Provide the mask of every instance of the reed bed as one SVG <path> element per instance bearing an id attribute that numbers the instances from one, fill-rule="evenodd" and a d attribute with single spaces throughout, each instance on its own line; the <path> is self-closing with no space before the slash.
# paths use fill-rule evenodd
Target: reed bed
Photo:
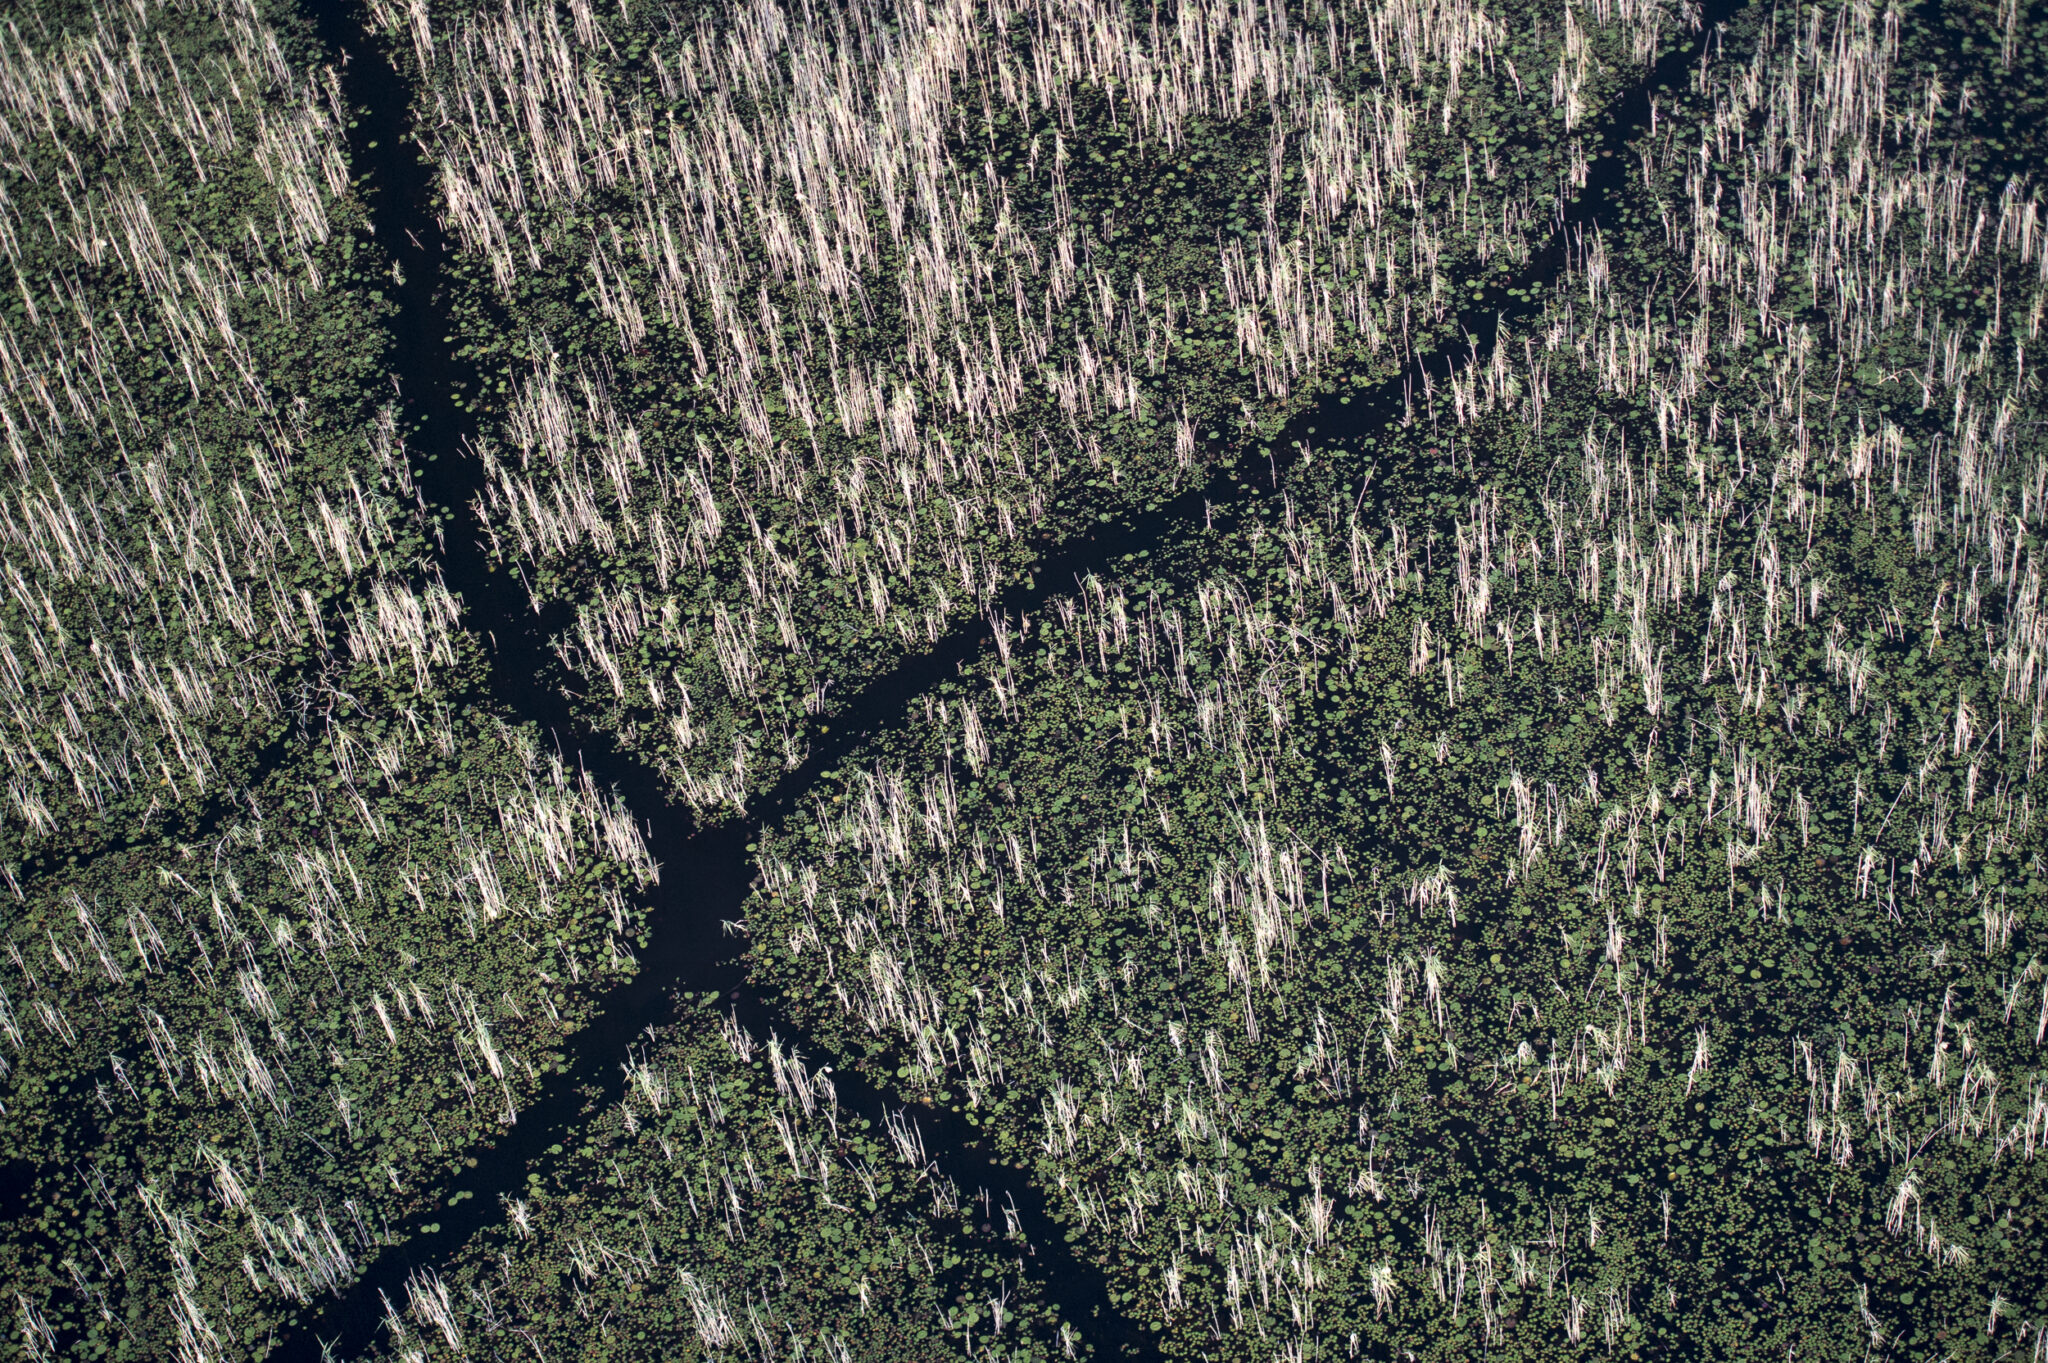
<path id="1" fill-rule="evenodd" d="M 336 1298 L 379 1256 L 426 1228 L 454 1180 L 520 1119 L 607 988 L 636 970 L 644 889 L 657 873 L 633 817 L 527 728 L 439 689 L 396 714 L 347 702 L 315 717 L 281 760 L 203 840 L 112 852 L 71 873 L 29 878 L 11 909 L 0 1005 L 0 1095 L 8 1120 L 2 1149 L 30 1212 L 11 1220 L 0 1255 L 22 1311 L 70 1351 L 195 1360 L 264 1355 L 276 1333 Z M 474 644 L 465 644 L 461 670 L 437 669 L 436 682 L 474 682 L 483 669 Z"/>
<path id="2" fill-rule="evenodd" d="M 34 5 L 0 23 L 0 237 L 11 300 L 0 312 L 0 687 L 7 713 L 1 822 L 0 1136 L 11 1208 L 0 1254 L 22 1354 L 192 1359 L 261 1356 L 288 1322 L 328 1299 L 414 1226 L 457 1170 L 513 1122 L 603 988 L 632 971 L 650 863 L 637 826 L 604 791 L 477 691 L 489 671 L 431 557 L 434 542 L 384 368 L 389 274 L 350 182 L 338 84 L 299 16 L 275 5 Z"/>
<path id="3" fill-rule="evenodd" d="M 36 6 L 0 32 L 0 239 L 14 287 L 0 326 L 0 547 L 8 595 L 0 630 L 0 684 L 9 716 L 0 857 L 18 873 L 25 859 L 89 852 L 131 833 L 184 819 L 251 777 L 253 755 L 285 721 L 298 672 L 344 644 L 434 650 L 441 622 L 421 592 L 426 536 L 394 412 L 380 402 L 377 339 L 385 309 L 369 294 L 362 214 L 349 186 L 334 76 L 253 5 Z M 368 634 L 350 623 L 364 606 L 377 614 Z"/>
<path id="4" fill-rule="evenodd" d="M 994 604 L 1050 544 L 1164 500 L 1310 410 L 1442 343 L 1474 285 L 1514 277 L 1586 174 L 1590 130 L 1694 13 L 1636 6 L 911 5 L 725 11 L 375 0 L 370 15 L 418 81 L 418 143 L 437 168 L 491 553 L 570 622 L 553 642 L 590 719 L 657 764 L 700 820 L 735 817 L 863 683 L 979 612 L 992 642 L 754 837 L 756 885 L 731 930 L 806 1042 L 753 1036 L 706 998 L 627 1054 L 620 1098 L 554 1149 L 476 1242 L 423 1256 L 368 1347 L 380 1356 L 853 1357 L 1074 1357 L 1103 1350 L 1003 1200 L 939 1163 L 918 1114 L 943 1110 L 1040 1193 L 1135 1335 L 1188 1359 L 1669 1353 L 2033 1356 L 2048 1326 L 2036 1234 L 2048 1116 L 2040 810 L 2048 647 L 2037 558 L 2048 471 L 2029 364 L 2048 299 L 2028 89 L 2048 37 L 2015 7 L 1826 5 L 1739 15 L 1626 149 L 1627 184 L 1520 325 L 1384 425 L 1292 451 L 1181 526 L 1014 619 Z M 43 11 L 0 32 L 0 235 L 20 300 L 1 313 L 0 663 L 10 695 L 0 1005 L 0 1156 L 26 1197 L 0 1249 L 26 1356 L 260 1357 L 410 1234 L 541 1090 L 605 987 L 634 973 L 652 864 L 633 812 L 488 695 L 485 655 L 435 566 L 403 429 L 378 396 L 381 264 L 349 185 L 336 86 L 282 10 L 139 5 Z M 838 1101 L 848 1070 L 890 1098 L 874 1113 Z"/>
<path id="5" fill-rule="evenodd" d="M 661 767 L 692 810 L 725 818 L 801 759 L 813 731 L 859 683 L 983 609 L 1055 540 L 1156 503 L 1338 383 L 1366 382 L 1449 338 L 1469 287 L 1513 272 L 1546 237 L 1598 113 L 1689 20 L 1654 6 L 1185 4 L 1152 15 L 1114 5 L 836 5 L 802 12 L 763 2 L 689 20 L 652 6 L 481 8 L 378 2 L 379 26 L 420 84 L 418 140 L 437 168 L 444 228 L 459 249 L 456 343 L 476 366 L 482 513 L 495 555 L 527 575 L 535 603 L 573 606 L 559 649 L 592 718 Z"/>
<path id="6" fill-rule="evenodd" d="M 453 1358 L 515 1348 L 546 1355 L 688 1347 L 709 1356 L 813 1358 L 1054 1358 L 1077 1355 L 1081 1329 L 1052 1302 L 1011 1199 L 960 1184 L 926 1157 L 915 1110 L 859 1113 L 841 1101 L 828 1065 L 816 1066 L 779 1038 L 752 1036 L 710 998 L 684 1002 L 674 1023 L 637 1043 L 624 1060 L 624 1093 L 580 1130 L 580 1141 L 504 1205 L 504 1218 L 474 1242 L 414 1277 L 405 1302 L 392 1301 L 370 1358 Z"/>
<path id="7" fill-rule="evenodd" d="M 1679 1347 L 1860 1356 L 1876 1348 L 2026 1349 L 2048 1315 L 2032 1269 L 2042 1141 L 2043 974 L 2028 933 L 2041 911 L 2037 525 L 2048 458 L 2033 430 L 2025 354 L 2044 280 L 2026 182 L 1982 179 L 1949 48 L 1896 14 L 1856 5 L 1748 17 L 1636 148 L 1640 176 L 1613 228 L 1583 239 L 1542 320 L 1353 448 L 1319 448 L 1276 492 L 1246 491 L 1164 546 L 1005 626 L 972 674 L 914 701 L 900 729 L 869 742 L 762 846 L 748 921 L 757 982 L 782 994 L 814 1038 L 910 1095 L 960 1108 L 1059 1195 L 1069 1229 L 1113 1278 L 1121 1305 L 1176 1357 L 1461 1356 Z"/>

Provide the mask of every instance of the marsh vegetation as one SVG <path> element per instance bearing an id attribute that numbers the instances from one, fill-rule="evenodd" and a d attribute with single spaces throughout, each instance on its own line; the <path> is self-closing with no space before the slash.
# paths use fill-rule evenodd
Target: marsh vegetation
<path id="1" fill-rule="evenodd" d="M 2024 1358 L 2048 1349 L 2039 1227 L 2048 1124 L 2041 806 L 2048 644 L 2039 555 L 2048 476 L 2032 370 L 2048 296 L 2040 189 L 2043 21 L 2015 4 L 1680 8 L 1627 4 L 661 6 L 369 0 L 357 63 L 391 59 L 412 93 L 401 120 L 434 199 L 379 210 L 429 233 L 433 289 L 404 292 L 366 209 L 364 109 L 286 6 L 47 7 L 0 38 L 0 228 L 19 288 L 3 315 L 0 663 L 9 697 L 0 1107 L 16 1347 L 29 1357 L 898 1357 L 1438 1358 L 1674 1354 Z M 618 1055 L 574 1043 L 679 923 L 720 931 L 667 960 L 674 1008 Z M 661 919 L 655 897 L 715 894 L 700 830 L 741 826 L 748 891 Z M 385 381 L 396 335 L 427 326 L 456 363 L 446 392 Z M 523 1109 L 566 1093 L 545 1145 L 492 1162 Z M 958 673 L 900 683 L 948 645 Z"/>
<path id="2" fill-rule="evenodd" d="M 385 32 L 417 73 L 417 141 L 436 171 L 441 222 L 461 247 L 450 269 L 451 344 L 475 364 L 479 514 L 494 554 L 557 619 L 561 660 L 588 683 L 584 714 L 660 767 L 683 803 L 704 817 L 731 815 L 805 756 L 808 734 L 907 652 L 927 648 L 1029 572 L 1045 547 L 1162 500 L 1341 382 L 1367 382 L 1453 337 L 1462 294 L 1525 263 L 1584 167 L 1588 114 L 1642 68 L 1677 22 L 1661 10 L 1182 6 L 1170 23 L 1117 5 L 847 6 L 813 17 L 767 2 L 686 16 L 658 7 L 487 10 L 422 3 L 372 6 Z"/>

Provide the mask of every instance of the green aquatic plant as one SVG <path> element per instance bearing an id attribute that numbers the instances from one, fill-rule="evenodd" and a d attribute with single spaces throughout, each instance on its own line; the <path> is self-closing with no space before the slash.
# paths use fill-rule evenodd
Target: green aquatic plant
<path id="1" fill-rule="evenodd" d="M 2025 386 L 2001 323 L 2043 296 L 2031 198 L 1933 166 L 1966 136 L 1932 127 L 1939 94 L 1880 16 L 1853 10 L 1780 32 L 1763 15 L 1665 118 L 1750 147 L 1743 159 L 1695 158 L 1679 135 L 1647 138 L 1626 229 L 1578 245 L 1545 317 L 1442 386 L 1412 419 L 1324 449 L 1274 494 L 1251 492 L 997 634 L 973 672 L 919 700 L 908 724 L 863 744 L 813 804 L 765 842 L 750 923 L 757 982 L 783 996 L 808 1031 L 906 1091 L 957 1106 L 1061 1195 L 1071 1234 L 1169 1354 L 1549 1352 L 1584 1347 L 1757 1349 L 1979 1348 L 2003 1320 L 2040 1321 L 2028 1226 L 2039 1189 L 2039 969 L 2024 938 L 2043 892 L 2036 818 L 2039 444 L 2011 424 Z M 1913 403 L 1844 404 L 1818 378 L 1915 346 L 1924 366 Z M 1882 165 L 1899 218 L 1848 248 L 1832 183 Z M 1838 271 L 1827 338 L 1772 283 L 1787 260 Z M 1887 310 L 1884 282 L 1939 268 L 1969 303 L 1940 317 Z M 1804 178 L 1787 208 L 1761 212 L 1781 156 Z M 1655 268 L 1674 243 L 1695 261 L 1674 283 Z M 1882 105 L 1915 111 L 1883 126 L 1848 112 Z"/>
<path id="2" fill-rule="evenodd" d="M 345 702 L 284 741 L 285 756 L 204 839 L 111 851 L 71 874 L 35 878 L 9 913 L 0 1026 L 6 1038 L 1 1154 L 21 1202 L 0 1245 L 6 1275 L 50 1329 L 94 1349 L 143 1358 L 255 1345 L 349 1285 L 370 1262 L 418 1231 L 449 1181 L 487 1155 L 564 1060 L 563 1042 L 591 1019 L 605 988 L 634 972 L 642 890 L 656 874 L 631 817 L 524 726 L 438 693 L 386 711 Z"/>
<path id="3" fill-rule="evenodd" d="M 329 650 L 431 645 L 442 620 L 417 489 L 382 377 L 379 349 L 388 313 L 347 166 L 334 81 L 296 16 L 246 5 L 117 7 L 41 5 L 0 42 L 6 231 L 0 235 L 13 283 L 0 318 L 0 418 L 7 450 L 0 527 L 10 582 L 0 614 L 0 670 L 10 716 L 0 861 L 11 878 L 161 830 L 193 829 L 258 775 L 292 700 Z"/>
<path id="4" fill-rule="evenodd" d="M 376 252 L 348 166 L 337 81 L 299 14 L 276 6 L 42 6 L 0 38 L 0 185 L 13 298 L 0 315 L 0 418 L 8 448 L 0 493 L 0 670 L 10 719 L 0 843 L 7 976 L 0 986 L 0 1105 L 9 1212 L 0 1250 L 26 1347 L 146 1358 L 263 1351 L 280 1327 L 346 1284 L 532 1101 L 563 1040 L 591 1018 L 600 989 L 631 972 L 652 867 L 634 820 L 504 706 L 480 694 L 489 671 L 435 560 L 435 530 L 383 371 L 389 262 Z"/>
<path id="5" fill-rule="evenodd" d="M 815 732 L 857 689 L 1026 581 L 1046 548 L 1163 503 L 1324 393 L 1374 380 L 1456 335 L 1468 291 L 1524 267 L 1583 169 L 1588 124 L 1684 24 L 1661 7 L 1484 9 L 1463 5 L 1181 6 L 1171 24 L 1125 5 L 943 5 L 907 22 L 886 6 L 841 6 L 819 23 L 773 3 L 684 17 L 653 7 L 480 11 L 461 4 L 373 5 L 380 26 L 417 80 L 416 135 L 437 174 L 443 227 L 455 241 L 452 344 L 476 369 L 469 404 L 486 475 L 476 503 L 497 560 L 517 570 L 551 625 L 588 719 L 657 765 L 693 812 L 727 818 L 801 761 Z"/>
<path id="6" fill-rule="evenodd" d="M 960 1186 L 926 1156 L 915 1112 L 857 1113 L 841 1103 L 829 1065 L 813 1067 L 776 1037 L 755 1038 L 709 999 L 684 1003 L 674 1024 L 644 1039 L 627 1055 L 624 1097 L 589 1118 L 518 1196 L 505 1199 L 503 1219 L 451 1259 L 414 1272 L 405 1302 L 387 1305 L 388 1356 L 451 1357 L 504 1345 L 595 1358 L 640 1358 L 684 1344 L 709 1356 L 751 1353 L 793 1357 L 1076 1358 L 1081 1334 L 1048 1295 L 1014 1206 Z"/>
<path id="7" fill-rule="evenodd" d="M 0 678 L 9 724 L 0 812 L 0 1255 L 22 1356 L 741 1357 L 1081 1357 L 2031 1356 L 2044 1336 L 2037 1159 L 2048 1142 L 2040 793 L 2048 658 L 2038 558 L 2048 463 L 2031 410 L 2048 275 L 2038 189 L 2041 22 L 2012 5 L 1267 4 L 935 6 L 365 5 L 413 98 L 380 109 L 288 5 L 42 5 L 0 37 L 0 237 L 16 286 L 0 309 Z M 650 944 L 652 891 L 715 898 L 715 853 L 679 837 L 681 876 L 648 853 L 656 817 L 694 828 L 750 818 L 748 896 L 677 915 L 741 942 L 743 981 L 706 945 L 667 953 L 676 1010 L 619 1058 L 587 1040 Z M 572 713 L 595 749 L 647 762 L 676 804 L 633 809 L 564 742 Z M 987 644 L 927 683 L 918 659 L 970 628 Z M 367 211 L 418 162 L 435 199 Z M 453 370 L 383 377 L 439 345 Z"/>

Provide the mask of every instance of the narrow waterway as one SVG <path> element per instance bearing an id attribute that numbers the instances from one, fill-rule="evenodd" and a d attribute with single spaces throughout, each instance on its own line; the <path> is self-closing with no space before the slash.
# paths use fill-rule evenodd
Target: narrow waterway
<path id="1" fill-rule="evenodd" d="M 753 827 L 778 817 L 867 734 L 905 719 L 905 703 L 976 655 L 991 638 L 986 619 L 958 628 L 933 649 L 909 657 L 832 717 L 832 733 L 814 738 L 808 760 L 749 810 L 748 821 L 704 830 L 665 793 L 654 770 L 572 719 L 567 697 L 542 680 L 556 670 L 548 639 L 568 623 L 563 609 L 535 614 L 518 579 L 491 570 L 470 505 L 481 484 L 482 465 L 466 452 L 475 424 L 453 399 L 477 377 L 441 341 L 450 331 L 442 268 L 448 249 L 434 220 L 432 172 L 406 134 L 412 90 L 364 33 L 356 5 L 324 2 L 315 8 L 322 38 L 340 62 L 344 97 L 360 114 L 350 137 L 356 166 L 368 175 L 375 234 L 400 267 L 391 367 L 416 430 L 426 496 L 443 516 L 445 580 L 463 599 L 466 625 L 494 643 L 491 698 L 545 728 L 604 785 L 616 788 L 646 827 L 662 879 L 649 896 L 648 939 L 636 978 L 607 994 L 598 1020 L 567 1042 L 568 1074 L 552 1075 L 518 1123 L 443 1193 L 470 1195 L 397 1228 L 406 1243 L 383 1251 L 348 1292 L 279 1344 L 279 1357 L 310 1359 L 358 1354 L 377 1338 L 387 1296 L 397 1302 L 412 1268 L 445 1262 L 470 1236 L 500 1219 L 500 1196 L 522 1188 L 528 1171 L 592 1112 L 619 1098 L 625 1048 L 647 1028 L 670 1020 L 677 995 L 718 993 L 744 1026 L 763 1038 L 773 1031 L 817 1063 L 832 1059 L 795 1032 L 778 1007 L 746 984 L 742 938 L 726 935 L 724 921 L 737 919 L 752 874 L 745 848 Z M 1652 94 L 1680 82 L 1703 44 L 1696 40 L 1665 57 L 1604 124 L 1584 189 L 1563 212 L 1548 242 L 1511 281 L 1486 287 L 1457 318 L 1466 340 L 1411 360 L 1401 374 L 1340 404 L 1326 402 L 1296 417 L 1270 447 L 1221 456 L 1207 481 L 1153 511 L 1134 513 L 1046 553 L 1029 585 L 1002 594 L 1000 612 L 1021 614 L 1124 555 L 1152 548 L 1201 519 L 1205 507 L 1272 479 L 1303 447 L 1335 445 L 1401 419 L 1412 393 L 1489 354 L 1500 329 L 1534 313 L 1579 236 L 1601 222 L 1627 188 L 1625 142 L 1647 124 Z M 1020 1172 L 994 1164 L 971 1127 L 946 1111 L 914 1107 L 931 1160 L 967 1194 L 1013 1199 L 1034 1252 L 1028 1265 L 1082 1329 L 1099 1358 L 1143 1359 L 1157 1354 L 1150 1335 L 1110 1303 L 1104 1274 L 1072 1251 L 1038 1191 Z M 848 1068 L 833 1074 L 844 1106 L 877 1120 L 891 1103 Z M 1722 0 L 1706 7 L 1708 31 L 1741 6 Z"/>
<path id="2" fill-rule="evenodd" d="M 648 944 L 635 977 L 606 995 L 599 1018 L 565 1043 L 568 1073 L 551 1075 L 539 1096 L 466 1174 L 443 1189 L 444 1201 L 470 1194 L 397 1228 L 406 1243 L 383 1251 L 351 1289 L 279 1347 L 282 1358 L 346 1357 L 369 1347 L 382 1327 L 385 1297 L 402 1301 L 405 1277 L 416 1267 L 444 1262 L 473 1234 L 502 1218 L 499 1196 L 519 1191 L 548 1148 L 621 1094 L 621 1058 L 644 1030 L 671 1020 L 677 995 L 717 993 L 745 1028 L 764 1039 L 773 1032 L 818 1062 L 827 1058 L 745 980 L 744 939 L 726 934 L 724 923 L 738 919 L 752 873 L 745 850 L 750 822 L 701 829 L 684 808 L 670 802 L 654 770 L 573 719 L 566 696 L 541 680 L 557 669 L 548 641 L 564 623 L 561 612 L 535 614 L 518 579 L 491 569 L 470 504 L 481 485 L 481 463 L 466 452 L 476 424 L 452 399 L 474 376 L 440 341 L 449 331 L 441 266 L 447 249 L 432 212 L 432 173 L 406 135 L 409 85 L 363 34 L 353 5 L 320 8 L 321 35 L 332 51 L 347 54 L 342 90 L 359 117 L 350 137 L 357 165 L 367 171 L 375 233 L 400 266 L 391 368 L 417 431 L 411 439 L 423 462 L 422 490 L 444 520 L 442 572 L 464 603 L 466 624 L 493 641 L 492 699 L 540 725 L 641 818 L 662 879 L 646 896 Z M 1102 1274 L 1074 1254 L 1028 1178 L 992 1162 L 969 1125 L 946 1111 L 912 1105 L 929 1157 L 963 1194 L 1014 1204 L 1031 1247 L 1027 1265 L 1088 1335 L 1099 1356 L 1144 1357 L 1140 1333 L 1110 1304 Z M 771 819 L 865 731 L 902 719 L 903 700 L 974 652 L 979 640 L 967 631 L 912 661 L 835 718 L 835 734 L 749 814 Z M 895 1105 L 844 1067 L 834 1077 L 842 1106 L 878 1121 Z"/>

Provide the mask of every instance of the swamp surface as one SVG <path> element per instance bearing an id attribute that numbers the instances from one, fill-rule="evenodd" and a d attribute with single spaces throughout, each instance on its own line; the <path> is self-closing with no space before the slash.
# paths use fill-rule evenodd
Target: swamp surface
<path id="1" fill-rule="evenodd" d="M 2033 363 L 2048 299 L 2041 191 L 2048 13 L 2016 3 L 1037 3 L 530 3 L 37 0 L 0 35 L 0 510 L 0 931 L 0 1272 L 23 1358 L 1439 1359 L 1647 1356 L 2000 1359 L 2048 1356 L 2041 1155 L 2048 1152 L 2048 877 L 2040 819 L 2048 643 L 2040 551 L 2048 472 Z"/>

